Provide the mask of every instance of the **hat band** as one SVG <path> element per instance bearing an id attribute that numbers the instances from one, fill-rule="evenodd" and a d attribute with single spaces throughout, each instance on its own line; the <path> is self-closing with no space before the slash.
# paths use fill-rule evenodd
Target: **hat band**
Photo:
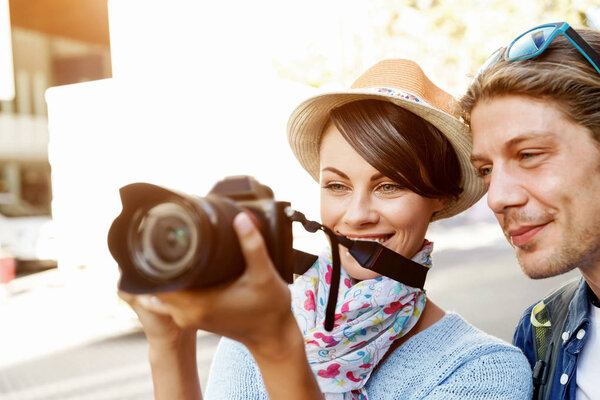
<path id="1" fill-rule="evenodd" d="M 420 98 L 416 95 L 412 93 L 405 91 L 397 89 L 385 87 L 372 87 L 366 89 L 367 91 L 379 94 L 382 94 L 394 97 L 402 98 L 403 99 L 417 103 L 424 104 L 430 107 L 432 106 L 424 100 Z"/>

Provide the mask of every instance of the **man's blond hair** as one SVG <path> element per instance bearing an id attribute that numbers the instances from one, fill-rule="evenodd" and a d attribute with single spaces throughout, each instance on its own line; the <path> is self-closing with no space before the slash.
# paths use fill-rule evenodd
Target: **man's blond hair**
<path id="1" fill-rule="evenodd" d="M 600 74 L 564 36 L 557 36 L 544 52 L 535 58 L 508 62 L 502 59 L 496 64 L 481 72 L 473 81 L 459 103 L 460 113 L 466 122 L 470 124 L 470 114 L 478 101 L 509 95 L 520 95 L 545 100 L 552 100 L 567 118 L 591 130 L 595 139 L 600 141 Z M 594 50 L 600 54 L 600 32 L 589 29 L 577 29 L 577 31 Z"/>

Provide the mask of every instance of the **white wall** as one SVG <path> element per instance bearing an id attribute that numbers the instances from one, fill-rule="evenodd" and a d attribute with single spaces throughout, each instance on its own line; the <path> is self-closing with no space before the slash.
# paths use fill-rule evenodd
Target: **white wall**
<path id="1" fill-rule="evenodd" d="M 116 272 L 106 246 L 106 235 L 109 225 L 120 210 L 118 187 L 132 182 L 144 181 L 204 195 L 216 181 L 228 175 L 250 174 L 272 187 L 278 199 L 291 201 L 296 208 L 306 212 L 309 217 L 318 218 L 318 186 L 298 164 L 289 149 L 285 132 L 287 118 L 292 108 L 313 90 L 277 78 L 271 67 L 268 48 L 261 45 L 270 15 L 259 8 L 261 2 L 218 2 L 215 9 L 194 2 L 172 1 L 110 0 L 109 7 L 113 78 L 105 80 L 52 88 L 47 91 L 50 136 L 49 157 L 53 170 L 53 215 L 56 221 L 59 246 L 59 268 L 72 269 L 82 265 Z"/>

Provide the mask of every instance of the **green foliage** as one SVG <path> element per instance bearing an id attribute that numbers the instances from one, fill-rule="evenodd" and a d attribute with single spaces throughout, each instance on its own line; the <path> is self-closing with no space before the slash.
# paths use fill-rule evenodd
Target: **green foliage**
<path id="1" fill-rule="evenodd" d="M 322 0 L 321 4 L 330 2 L 333 6 L 326 9 L 326 25 L 329 30 L 324 35 L 318 24 L 312 25 L 310 33 L 304 37 L 305 48 L 294 49 L 293 56 L 286 59 L 274 56 L 274 63 L 279 75 L 315 86 L 348 86 L 356 76 L 379 59 L 396 57 L 413 59 L 419 63 L 431 79 L 441 87 L 456 95 L 460 95 L 487 56 L 499 47 L 508 44 L 515 36 L 536 25 L 546 22 L 567 21 L 574 27 L 585 26 L 585 10 L 596 4 L 596 0 L 382 0 Z"/>

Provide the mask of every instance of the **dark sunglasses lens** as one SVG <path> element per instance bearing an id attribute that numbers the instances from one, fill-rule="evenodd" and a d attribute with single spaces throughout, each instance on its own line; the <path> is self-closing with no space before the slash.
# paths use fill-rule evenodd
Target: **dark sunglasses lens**
<path id="1" fill-rule="evenodd" d="M 516 40 L 510 47 L 506 55 L 507 60 L 511 60 L 522 57 L 534 55 L 536 53 L 541 49 L 548 40 L 557 27 L 552 26 L 548 26 L 546 27 L 541 27 L 525 34 Z"/>

